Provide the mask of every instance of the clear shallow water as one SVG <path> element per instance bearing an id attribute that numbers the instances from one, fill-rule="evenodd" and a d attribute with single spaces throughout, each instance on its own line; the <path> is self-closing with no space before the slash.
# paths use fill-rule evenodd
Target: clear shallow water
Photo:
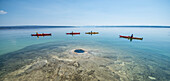
<path id="1" fill-rule="evenodd" d="M 146 51 L 158 53 L 168 56 L 170 56 L 170 51 L 168 47 L 170 46 L 170 29 L 168 28 L 44 28 L 42 29 L 8 29 L 0 30 L 0 35 L 1 33 L 0 39 L 1 37 L 0 42 L 1 46 L 0 47 L 0 55 L 20 49 L 30 45 L 43 43 L 52 42 L 56 41 L 54 42 L 66 41 L 64 42 L 71 41 L 78 41 L 76 42 L 83 41 L 87 41 L 91 42 L 92 41 L 104 43 L 104 44 L 109 45 L 112 47 L 115 47 L 121 49 L 129 49 L 133 51 L 134 50 Z M 132 42 L 130 42 L 130 40 L 122 38 L 119 38 L 119 35 L 131 35 L 132 33 L 137 37 L 142 37 L 145 39 L 141 40 L 132 40 Z M 37 31 L 40 33 L 52 33 L 52 36 L 40 37 L 38 40 L 37 37 L 32 37 L 31 34 L 36 32 Z M 64 34 L 67 32 L 72 32 L 70 31 L 81 32 L 81 34 L 79 35 L 75 35 L 73 36 Z M 101 32 L 97 35 L 89 35 L 83 33 L 90 31 L 92 31 L 90 30 Z"/>
<path id="2" fill-rule="evenodd" d="M 170 79 L 169 74 L 170 76 L 170 63 L 169 65 L 170 59 L 170 49 L 169 51 L 170 43 L 170 28 L 43 28 L 41 29 L 1 29 L 0 32 L 1 36 L 0 37 L 0 55 L 3 55 L 23 48 L 27 46 L 39 44 L 46 44 L 54 42 L 52 43 L 57 43 L 59 44 L 64 42 L 66 44 L 72 42 L 80 48 L 83 47 L 83 44 L 90 48 L 100 48 L 104 50 L 105 50 L 109 49 L 111 53 L 111 51 L 116 51 L 118 57 L 119 56 L 123 59 L 125 58 L 120 56 L 127 55 L 134 57 L 132 60 L 136 62 L 133 64 L 140 64 L 138 65 L 142 67 L 142 66 L 146 68 L 149 67 L 147 76 L 155 77 L 157 81 L 158 80 L 166 80 Z M 135 38 L 136 37 L 142 37 L 145 39 L 141 40 L 132 40 L 131 43 L 129 39 L 119 38 L 119 35 L 131 35 L 133 32 Z M 52 33 L 52 36 L 43 37 L 39 37 L 39 39 L 36 38 L 38 37 L 32 37 L 31 34 L 37 31 L 40 33 Z M 72 32 L 70 31 L 81 32 L 81 34 L 79 35 L 75 35 L 73 36 L 64 34 L 67 32 Z M 92 30 L 93 31 L 97 31 L 100 33 L 97 35 L 88 35 L 83 33 L 87 32 Z M 96 55 L 99 56 L 111 57 L 115 55 L 110 54 L 107 54 L 103 53 L 105 54 Z M 139 73 L 141 72 L 132 72 L 132 74 Z"/>

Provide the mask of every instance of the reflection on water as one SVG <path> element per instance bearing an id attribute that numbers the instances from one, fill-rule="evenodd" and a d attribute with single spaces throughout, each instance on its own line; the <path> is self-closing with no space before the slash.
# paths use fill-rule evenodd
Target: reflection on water
<path id="1" fill-rule="evenodd" d="M 79 34 L 65 34 L 68 35 L 73 35 L 71 36 L 77 35 L 81 35 Z"/>
<path id="2" fill-rule="evenodd" d="M 37 41 L 34 37 L 30 37 L 30 33 L 37 31 L 37 29 L 23 30 L 0 30 L 2 39 L 0 39 L 1 46 L 0 47 L 1 54 L 0 59 L 0 80 L 5 81 L 29 80 L 41 81 L 51 80 L 58 81 L 62 80 L 85 81 L 106 81 L 104 80 L 110 81 L 114 80 L 115 81 L 131 81 L 135 80 L 142 81 L 166 81 L 170 80 L 170 63 L 170 52 L 169 48 L 170 44 L 170 38 L 168 37 L 170 29 L 162 28 L 100 28 L 49 28 L 47 29 L 39 29 L 39 32 L 51 32 L 53 35 L 50 37 L 43 37 Z M 69 32 L 70 30 L 84 32 L 88 31 L 93 30 L 100 32 L 100 34 L 91 36 L 84 34 L 80 34 L 80 36 L 73 36 L 71 37 L 66 35 L 65 32 Z M 140 41 L 132 39 L 134 40 L 130 44 L 127 40 L 123 40 L 119 38 L 120 33 L 121 34 L 127 35 L 132 33 L 136 36 L 145 37 L 145 40 Z M 84 53 L 82 50 L 77 50 L 82 53 L 75 54 L 74 52 L 76 49 L 83 49 Z M 150 32 L 154 30 L 156 32 Z"/>
<path id="3" fill-rule="evenodd" d="M 131 43 L 132 41 L 133 40 L 143 40 L 143 37 L 142 39 L 138 39 L 128 38 L 123 38 L 126 39 L 130 40 Z M 122 38 L 124 37 L 119 37 Z"/>

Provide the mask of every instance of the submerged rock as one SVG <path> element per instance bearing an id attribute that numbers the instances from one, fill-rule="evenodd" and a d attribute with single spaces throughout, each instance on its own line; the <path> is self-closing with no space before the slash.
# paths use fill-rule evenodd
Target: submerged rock
<path id="1" fill-rule="evenodd" d="M 156 78 L 151 76 L 148 76 L 148 78 L 152 80 L 156 80 Z"/>
<path id="2" fill-rule="evenodd" d="M 33 64 L 31 64 L 33 65 L 24 72 L 28 73 L 34 70 L 39 69 L 46 65 L 47 64 L 47 60 L 41 60 L 43 61 L 39 61 Z"/>
<path id="3" fill-rule="evenodd" d="M 73 66 L 77 67 L 76 68 L 80 67 L 80 64 L 78 62 L 74 62 Z"/>
<path id="4" fill-rule="evenodd" d="M 92 75 L 95 71 L 96 70 L 92 70 L 88 72 L 88 75 Z"/>

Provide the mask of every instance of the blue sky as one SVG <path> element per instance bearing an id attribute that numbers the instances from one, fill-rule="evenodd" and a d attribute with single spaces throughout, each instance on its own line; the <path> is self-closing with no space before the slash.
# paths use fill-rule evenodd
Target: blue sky
<path id="1" fill-rule="evenodd" d="M 67 25 L 74 25 L 78 26 L 87 25 L 170 25 L 170 0 L 0 0 L 0 24 L 1 26 L 6 25 Z"/>

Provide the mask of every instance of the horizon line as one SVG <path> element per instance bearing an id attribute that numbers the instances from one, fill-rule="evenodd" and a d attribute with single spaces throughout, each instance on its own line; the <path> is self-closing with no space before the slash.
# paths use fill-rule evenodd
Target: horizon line
<path id="1" fill-rule="evenodd" d="M 3 25 L 1 26 L 0 24 L 0 27 L 15 27 L 20 26 L 18 27 L 25 26 L 72 26 L 77 27 L 78 26 L 83 27 L 88 26 L 92 27 L 99 26 L 112 26 L 115 27 L 113 26 L 117 27 L 116 26 L 120 27 L 133 26 L 149 26 L 147 27 L 151 26 L 149 27 L 156 26 L 161 26 L 159 27 L 164 26 L 170 26 L 170 25 Z"/>
<path id="2" fill-rule="evenodd" d="M 27 29 L 42 28 L 91 28 L 89 27 L 94 28 L 103 28 L 101 27 L 106 28 L 122 27 L 137 28 L 170 28 L 170 26 L 160 26 L 156 25 L 158 26 L 155 26 L 151 25 L 153 26 L 149 25 L 148 26 L 146 25 L 142 25 L 144 26 L 140 25 L 136 26 L 135 25 L 129 26 L 131 25 L 124 26 L 126 25 L 119 26 L 121 25 L 117 26 L 113 25 L 115 26 L 100 26 L 102 25 L 96 26 L 49 26 L 45 25 L 47 26 L 44 26 L 40 25 L 42 26 L 38 25 L 27 25 L 23 26 L 19 25 L 21 26 L 0 26 L 0 29 Z"/>

